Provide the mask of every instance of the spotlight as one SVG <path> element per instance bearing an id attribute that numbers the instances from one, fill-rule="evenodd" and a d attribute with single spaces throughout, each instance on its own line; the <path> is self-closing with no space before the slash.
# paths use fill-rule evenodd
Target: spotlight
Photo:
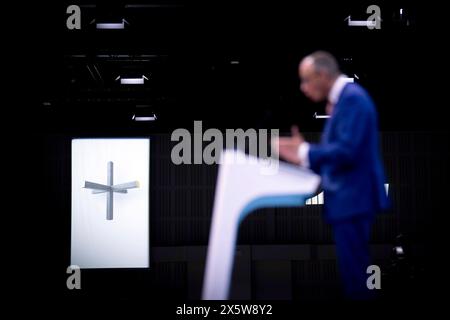
<path id="1" fill-rule="evenodd" d="M 399 256 L 403 256 L 404 254 L 404 252 L 403 247 L 399 246 L 397 246 L 393 248 L 396 255 Z"/>
<path id="2" fill-rule="evenodd" d="M 328 115 L 319 115 L 316 113 L 318 112 L 314 113 L 313 117 L 316 119 L 326 119 L 331 117 Z"/>
<path id="3" fill-rule="evenodd" d="M 123 18 L 121 22 L 114 22 L 100 23 L 96 23 L 96 29 L 111 30 L 121 30 L 125 29 L 125 24 L 128 24 L 128 22 L 124 19 Z"/>
<path id="4" fill-rule="evenodd" d="M 155 113 L 147 115 L 136 115 L 136 113 L 132 115 L 132 120 L 137 121 L 156 121 L 157 119 L 157 117 Z"/>
<path id="5" fill-rule="evenodd" d="M 143 85 L 148 78 L 144 75 L 140 76 L 142 77 L 129 77 L 123 78 L 120 76 L 119 76 L 114 80 L 120 80 L 120 84 L 127 85 Z"/>

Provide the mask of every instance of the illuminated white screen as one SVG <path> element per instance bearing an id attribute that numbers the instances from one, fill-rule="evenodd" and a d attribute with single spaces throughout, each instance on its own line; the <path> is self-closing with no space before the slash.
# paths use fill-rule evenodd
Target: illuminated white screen
<path id="1" fill-rule="evenodd" d="M 316 196 L 313 197 L 305 200 L 305 205 L 323 205 L 324 203 L 324 193 L 322 192 Z M 386 196 L 389 196 L 389 185 L 390 184 L 386 183 L 384 185 L 386 193 Z"/>
<path id="2" fill-rule="evenodd" d="M 72 139 L 72 205 L 71 228 L 71 265 L 77 265 L 81 268 L 149 268 L 149 161 L 150 143 L 149 139 Z M 112 177 L 111 192 L 96 188 L 98 183 L 100 188 L 108 188 L 108 175 Z M 112 195 L 111 204 L 107 204 L 110 192 Z M 108 209 L 111 214 L 108 221 Z"/>

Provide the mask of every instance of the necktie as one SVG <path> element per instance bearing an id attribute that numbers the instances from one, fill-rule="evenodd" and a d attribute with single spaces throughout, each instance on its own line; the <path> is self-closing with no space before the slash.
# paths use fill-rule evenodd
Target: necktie
<path id="1" fill-rule="evenodd" d="M 330 101 L 328 101 L 326 107 L 326 113 L 327 115 L 331 115 L 334 107 L 334 103 L 333 105 Z"/>

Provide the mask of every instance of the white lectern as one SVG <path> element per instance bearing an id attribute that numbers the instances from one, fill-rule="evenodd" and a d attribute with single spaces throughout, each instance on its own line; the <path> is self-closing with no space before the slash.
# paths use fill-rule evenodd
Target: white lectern
<path id="1" fill-rule="evenodd" d="M 202 299 L 207 300 L 223 300 L 228 298 L 234 257 L 237 234 L 240 222 L 251 212 L 259 208 L 272 207 L 303 206 L 307 198 L 311 197 L 318 189 L 320 182 L 320 177 L 308 170 L 292 165 L 280 162 L 276 172 L 270 173 L 267 167 L 255 157 L 249 156 L 240 151 L 230 150 L 225 150 L 222 155 L 218 176 L 209 242 L 203 286 Z"/>

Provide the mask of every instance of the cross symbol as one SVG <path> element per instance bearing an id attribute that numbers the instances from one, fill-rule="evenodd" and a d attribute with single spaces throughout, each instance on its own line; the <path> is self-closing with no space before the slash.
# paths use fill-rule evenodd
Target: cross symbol
<path id="1" fill-rule="evenodd" d="M 128 189 L 139 188 L 139 181 L 135 181 L 126 183 L 113 185 L 113 162 L 109 161 L 107 165 L 107 185 L 86 181 L 85 180 L 85 184 L 84 188 L 91 189 L 93 194 L 107 193 L 107 205 L 106 209 L 107 217 L 106 215 L 107 220 L 113 220 L 113 196 L 114 192 L 121 193 L 128 193 Z"/>

